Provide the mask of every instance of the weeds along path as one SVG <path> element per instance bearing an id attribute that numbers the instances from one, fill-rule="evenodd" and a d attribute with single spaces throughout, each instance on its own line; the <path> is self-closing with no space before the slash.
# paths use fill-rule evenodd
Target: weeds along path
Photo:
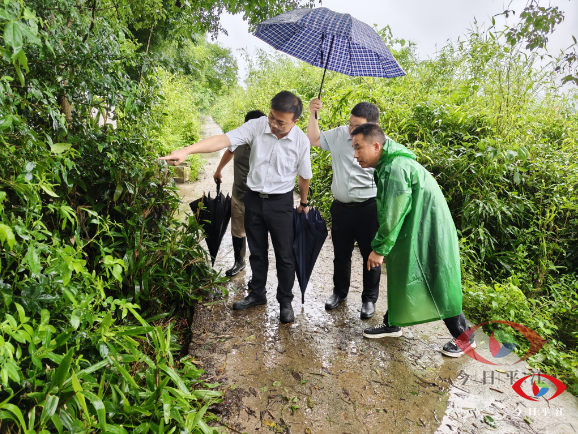
<path id="1" fill-rule="evenodd" d="M 404 337 L 378 340 L 362 338 L 362 328 L 379 323 L 386 308 L 386 274 L 382 279 L 376 317 L 366 321 L 360 320 L 361 290 L 361 257 L 358 250 L 354 250 L 351 290 L 347 301 L 334 311 L 326 312 L 323 301 L 332 293 L 333 252 L 331 238 L 327 238 L 315 268 L 302 306 L 297 280 L 294 289 L 295 322 L 286 326 L 279 323 L 279 307 L 275 299 L 276 277 L 273 248 L 269 250 L 268 304 L 245 311 L 231 311 L 231 303 L 247 295 L 246 288 L 251 273 L 248 261 L 246 270 L 233 278 L 228 285 L 229 295 L 221 299 L 207 300 L 196 308 L 189 352 L 206 372 L 205 379 L 210 383 L 220 383 L 219 389 L 225 393 L 224 402 L 210 409 L 228 426 L 223 432 L 262 433 L 270 432 L 335 434 L 496 432 L 505 433 L 578 433 L 578 403 L 568 392 L 548 403 L 527 401 L 515 393 L 505 372 L 518 371 L 517 378 L 522 378 L 526 371 L 524 362 L 513 366 L 488 366 L 465 357 L 455 360 L 444 357 L 438 351 L 450 336 L 442 321 L 404 328 Z M 204 191 L 214 191 L 213 173 L 220 159 L 220 155 L 209 155 L 197 182 L 181 186 L 184 209 Z M 215 267 L 224 271 L 234 263 L 229 232 L 224 238 Z M 223 173 L 223 192 L 231 192 L 233 178 L 231 163 Z M 204 131 L 206 135 L 222 133 L 211 118 L 204 118 Z M 488 337 L 477 333 L 479 347 L 487 349 Z M 489 352 L 482 349 L 479 353 L 490 359 Z M 506 364 L 516 362 L 507 357 Z"/>

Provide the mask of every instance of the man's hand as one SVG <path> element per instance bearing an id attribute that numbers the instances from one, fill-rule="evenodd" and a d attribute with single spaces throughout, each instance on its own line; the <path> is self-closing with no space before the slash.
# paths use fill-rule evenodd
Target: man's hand
<path id="1" fill-rule="evenodd" d="M 367 268 L 369 272 L 371 268 L 375 267 L 380 266 L 383 264 L 384 256 L 382 256 L 378 254 L 374 251 L 372 251 L 368 257 Z"/>
<path id="2" fill-rule="evenodd" d="M 305 213 L 305 215 L 307 215 L 309 211 L 309 207 L 304 207 L 300 205 L 298 208 L 298 212 L 300 215 L 303 210 Z"/>
<path id="3" fill-rule="evenodd" d="M 163 160 L 167 161 L 167 164 L 174 166 L 176 166 L 184 162 L 188 156 L 190 154 L 184 149 L 179 149 L 171 152 L 168 156 L 158 158 L 160 159 L 158 160 Z"/>
<path id="4" fill-rule="evenodd" d="M 315 98 L 310 102 L 309 107 L 311 115 L 314 115 L 314 113 L 320 111 L 322 107 L 322 102 L 319 98 Z"/>
<path id="5" fill-rule="evenodd" d="M 214 173 L 213 178 L 216 183 L 221 182 L 222 184 L 222 174 L 220 170 L 218 170 Z"/>

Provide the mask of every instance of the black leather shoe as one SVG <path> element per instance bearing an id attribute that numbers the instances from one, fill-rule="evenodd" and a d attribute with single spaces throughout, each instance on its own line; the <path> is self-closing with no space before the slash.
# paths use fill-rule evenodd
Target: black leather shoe
<path id="1" fill-rule="evenodd" d="M 281 304 L 280 307 L 280 319 L 281 323 L 289 323 L 294 321 L 294 313 L 292 307 L 293 306 L 289 303 L 285 304 Z"/>
<path id="2" fill-rule="evenodd" d="M 366 302 L 362 302 L 361 314 L 360 315 L 361 319 L 368 319 L 374 316 L 375 312 L 375 303 L 370 301 Z"/>
<path id="3" fill-rule="evenodd" d="M 247 297 L 234 303 L 233 306 L 233 310 L 244 310 L 251 307 L 255 306 L 264 305 L 267 303 L 266 298 L 260 299 L 256 298 L 250 294 Z"/>
<path id="4" fill-rule="evenodd" d="M 233 267 L 225 272 L 226 276 L 231 277 L 237 274 L 241 271 L 245 269 L 245 261 L 246 241 L 245 237 L 240 238 L 236 237 L 232 237 L 232 241 L 234 252 L 235 263 L 234 263 Z"/>
<path id="5" fill-rule="evenodd" d="M 347 297 L 342 297 L 334 293 L 326 300 L 325 307 L 326 310 L 332 310 L 338 307 L 339 304 L 343 302 L 346 298 Z"/>

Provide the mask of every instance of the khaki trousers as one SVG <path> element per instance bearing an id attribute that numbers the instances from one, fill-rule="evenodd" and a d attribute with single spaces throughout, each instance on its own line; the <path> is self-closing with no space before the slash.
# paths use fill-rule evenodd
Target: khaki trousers
<path id="1" fill-rule="evenodd" d="M 234 196 L 232 196 L 231 201 L 231 236 L 238 238 L 242 238 L 246 236 L 244 222 L 245 210 L 245 206 L 244 201 L 240 201 Z"/>

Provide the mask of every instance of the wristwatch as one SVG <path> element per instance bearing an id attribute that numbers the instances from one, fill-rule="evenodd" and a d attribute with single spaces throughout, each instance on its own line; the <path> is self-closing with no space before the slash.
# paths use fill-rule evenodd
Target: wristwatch
<path id="1" fill-rule="evenodd" d="M 306 203 L 300 202 L 300 206 L 304 207 L 308 207 L 308 202 Z"/>

